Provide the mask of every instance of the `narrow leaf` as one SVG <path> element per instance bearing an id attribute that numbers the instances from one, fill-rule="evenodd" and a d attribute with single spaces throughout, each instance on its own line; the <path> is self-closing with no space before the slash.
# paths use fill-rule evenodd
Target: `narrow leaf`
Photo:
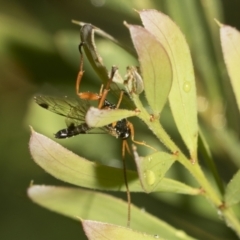
<path id="1" fill-rule="evenodd" d="M 110 167 L 92 162 L 79 156 L 68 150 L 63 147 L 57 143 L 46 137 L 33 131 L 32 133 L 29 145 L 31 154 L 35 162 L 47 172 L 53 176 L 63 181 L 79 186 L 95 189 L 105 190 L 122 191 L 126 191 L 123 178 L 123 170 L 118 168 Z M 137 178 L 138 178 L 137 173 L 129 170 L 127 173 L 130 189 L 134 189 L 137 191 L 143 191 Z"/>
<path id="2" fill-rule="evenodd" d="M 87 113 L 85 118 L 87 123 L 89 127 L 102 127 L 117 121 L 122 119 L 134 116 L 135 116 L 139 113 L 137 111 L 133 111 L 120 109 L 100 109 L 92 107 L 91 106 Z"/>
<path id="3" fill-rule="evenodd" d="M 204 95 L 208 96 L 208 98 L 211 103 L 211 112 L 219 112 L 219 104 L 222 104 L 222 88 L 220 82 L 225 80 L 221 80 L 222 74 L 219 73 L 219 68 L 221 68 L 222 58 L 215 59 L 219 56 L 219 47 L 217 43 L 219 38 L 218 33 L 216 33 L 217 28 L 214 25 L 214 33 L 210 25 L 214 24 L 213 19 L 214 17 L 218 17 L 220 13 L 219 10 L 214 2 L 222 2 L 218 0 L 213 0 L 209 1 L 205 0 L 197 1 L 190 1 L 186 0 L 183 5 L 181 1 L 175 1 L 175 5 L 173 1 L 167 1 L 166 6 L 168 13 L 172 18 L 178 25 L 186 37 L 188 42 L 191 47 L 191 55 L 193 56 L 195 65 L 199 76 L 200 76 L 201 80 L 200 84 L 204 86 Z M 216 62 L 218 62 L 219 67 L 216 67 Z M 209 25 L 209 19 L 212 22 Z M 210 10 L 214 7 L 214 11 Z"/>
<path id="4" fill-rule="evenodd" d="M 226 192 L 224 197 L 225 201 L 225 202 L 228 207 L 236 204 L 240 202 L 240 190 L 239 186 L 240 180 L 240 170 L 238 170 L 238 171 L 233 177 L 228 184 L 226 188 Z"/>
<path id="5" fill-rule="evenodd" d="M 201 194 L 201 190 L 182 183 L 178 181 L 167 178 L 163 178 L 153 190 L 155 192 L 165 192 L 183 194 L 193 195 L 197 195 Z"/>
<path id="6" fill-rule="evenodd" d="M 133 25 L 126 25 L 129 29 L 134 46 L 137 52 L 141 68 L 144 85 L 145 94 L 149 104 L 152 109 L 155 116 L 159 116 L 166 102 L 171 88 L 172 82 L 172 70 L 170 61 L 168 55 L 163 46 L 151 33 L 142 27 Z"/>
<path id="7" fill-rule="evenodd" d="M 138 171 L 138 173 L 143 189 L 148 193 L 152 192 L 156 188 L 163 178 L 176 159 L 176 156 L 163 152 L 157 152 L 151 155 L 144 157 L 140 157 L 137 152 L 135 148 L 134 150 L 134 156 Z"/>
<path id="8" fill-rule="evenodd" d="M 169 98 L 171 108 L 177 127 L 188 149 L 193 160 L 197 160 L 197 139 L 198 133 L 197 116 L 196 93 L 195 81 L 192 62 L 190 52 L 184 36 L 174 22 L 167 16 L 162 13 L 155 10 L 142 10 L 140 14 L 141 19 L 146 29 L 153 34 L 162 45 L 169 55 L 171 61 L 173 74 L 173 82 Z"/>
<path id="9" fill-rule="evenodd" d="M 89 219 L 104 222 L 109 222 L 121 226 L 126 226 L 127 218 L 127 203 L 121 200 L 105 194 L 75 188 L 44 186 L 43 186 L 34 185 L 28 189 L 28 195 L 32 201 L 50 210 L 78 220 L 79 218 L 84 219 Z M 153 235 L 158 235 L 166 239 L 177 240 L 183 239 L 184 240 L 193 239 L 185 233 L 174 228 L 144 211 L 132 205 L 131 210 L 132 211 L 131 228 L 137 231 L 141 231 Z"/>
<path id="10" fill-rule="evenodd" d="M 210 149 L 206 140 L 202 132 L 203 131 L 199 131 L 199 138 L 198 143 L 199 147 L 199 151 L 203 157 L 203 158 L 212 174 L 221 193 L 222 194 L 224 194 L 224 189 L 222 180 L 220 176 L 216 167 L 216 165 L 213 159 Z M 218 133 L 219 135 L 219 132 Z"/>
<path id="11" fill-rule="evenodd" d="M 87 236 L 89 240 L 105 240 L 114 239 L 118 240 L 127 239 L 150 240 L 157 239 L 163 240 L 163 238 L 161 238 L 157 235 L 153 236 L 154 235 L 148 235 L 142 232 L 133 231 L 132 229 L 111 224 L 93 221 L 87 220 L 83 220 L 82 223 L 84 231 Z"/>
<path id="12" fill-rule="evenodd" d="M 32 134 L 29 145 L 31 154 L 35 162 L 47 172 L 53 176 L 63 181 L 79 186 L 93 189 L 117 191 L 126 191 L 126 190 L 123 178 L 123 170 L 95 163 L 87 160 L 66 149 L 57 143 L 46 137 L 32 130 Z M 198 189 L 195 189 L 180 182 L 165 178 L 161 182 L 155 189 L 155 191 L 166 192 L 170 192 L 194 195 L 199 193 Z M 135 192 L 142 192 L 143 190 L 138 178 L 138 173 L 127 169 L 127 178 L 130 191 Z"/>
<path id="13" fill-rule="evenodd" d="M 224 127 L 226 128 L 221 129 L 221 131 L 217 131 L 215 135 L 216 138 L 219 144 L 219 145 L 224 152 L 226 152 L 230 159 L 238 168 L 239 170 L 240 166 L 240 157 L 239 159 L 240 153 L 240 148 L 239 150 L 240 143 L 238 135 L 233 129 L 228 128 Z"/>
<path id="14" fill-rule="evenodd" d="M 240 85 L 240 36 L 240 32 L 235 29 L 235 28 L 225 25 L 221 25 L 220 31 L 220 35 L 223 54 L 226 65 L 233 89 L 237 102 L 239 110 L 240 110 L 240 91 L 239 93 Z"/>

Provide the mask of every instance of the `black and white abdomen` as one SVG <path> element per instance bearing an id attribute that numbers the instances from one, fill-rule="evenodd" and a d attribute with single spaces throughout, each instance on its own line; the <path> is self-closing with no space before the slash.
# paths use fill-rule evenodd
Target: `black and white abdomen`
<path id="1" fill-rule="evenodd" d="M 75 126 L 74 124 L 71 124 L 69 127 L 58 131 L 55 135 L 56 138 L 61 139 L 72 137 L 80 134 L 86 134 L 89 129 L 88 125 L 85 123 L 83 123 L 83 124 Z"/>

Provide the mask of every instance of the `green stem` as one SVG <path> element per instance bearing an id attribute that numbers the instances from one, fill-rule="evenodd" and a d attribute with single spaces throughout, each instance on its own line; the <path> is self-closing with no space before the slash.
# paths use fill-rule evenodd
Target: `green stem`
<path id="1" fill-rule="evenodd" d="M 203 189 L 203 195 L 215 206 L 217 210 L 224 218 L 228 226 L 235 230 L 239 237 L 240 235 L 240 224 L 234 213 L 229 209 L 222 209 L 223 203 L 219 195 L 215 191 L 206 178 L 198 162 L 193 163 L 188 159 L 171 139 L 165 131 L 161 125 L 158 119 L 151 121 L 150 119 L 150 115 L 143 106 L 138 97 L 134 94 L 133 99 L 136 106 L 141 112 L 139 116 L 150 128 L 157 137 L 170 151 L 178 156 L 177 159 L 192 175 Z"/>
<path id="2" fill-rule="evenodd" d="M 236 233 L 239 237 L 240 235 L 240 223 L 234 213 L 231 209 L 220 209 L 223 204 L 223 203 L 221 199 L 210 184 L 208 180 L 206 178 L 200 166 L 197 162 L 193 164 L 181 151 L 182 150 L 178 149 L 164 130 L 158 120 L 154 123 L 150 125 L 153 126 L 153 130 L 159 130 L 155 132 L 156 136 L 174 153 L 178 152 L 178 158 L 177 160 L 189 171 L 196 180 L 199 183 L 203 190 L 203 195 L 215 206 L 217 210 L 223 217 L 227 225 L 228 226 L 232 228 Z"/>
<path id="3" fill-rule="evenodd" d="M 204 175 L 200 166 L 196 161 L 196 163 L 192 163 L 181 151 L 170 138 L 169 136 L 162 127 L 158 120 L 150 123 L 152 127 L 154 130 L 154 132 L 160 141 L 162 141 L 165 145 L 170 151 L 178 156 L 177 159 L 192 175 L 201 186 L 203 189 L 203 194 L 207 196 L 213 202 L 216 207 L 218 207 L 223 204 L 222 203 L 221 199 L 219 197 L 212 188 L 211 186 Z"/>

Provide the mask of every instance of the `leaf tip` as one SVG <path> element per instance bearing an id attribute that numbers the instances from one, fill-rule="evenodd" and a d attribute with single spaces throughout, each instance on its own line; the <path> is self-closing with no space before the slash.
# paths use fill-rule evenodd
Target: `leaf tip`
<path id="1" fill-rule="evenodd" d="M 34 186 L 34 180 L 31 180 L 29 184 L 29 187 L 27 188 L 32 188 L 30 187 Z"/>
<path id="2" fill-rule="evenodd" d="M 29 126 L 30 130 L 32 134 L 35 132 L 32 126 L 30 124 Z"/>
<path id="3" fill-rule="evenodd" d="M 78 220 L 82 223 L 80 224 L 83 224 L 84 219 L 83 219 L 79 216 L 75 216 L 77 220 Z"/>
<path id="4" fill-rule="evenodd" d="M 129 28 L 130 25 L 126 22 L 128 21 L 123 21 L 124 26 L 128 28 Z"/>
<path id="5" fill-rule="evenodd" d="M 133 11 L 139 14 L 140 12 L 140 11 L 134 8 L 133 7 Z"/>
<path id="6" fill-rule="evenodd" d="M 223 27 L 223 23 L 222 25 L 215 17 L 214 20 L 217 24 L 219 27 Z"/>

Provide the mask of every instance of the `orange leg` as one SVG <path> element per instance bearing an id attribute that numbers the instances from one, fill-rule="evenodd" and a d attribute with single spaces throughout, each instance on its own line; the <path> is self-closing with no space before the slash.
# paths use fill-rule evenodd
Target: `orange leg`
<path id="1" fill-rule="evenodd" d="M 116 109 L 118 109 L 121 103 L 123 96 L 124 92 L 122 91 L 121 90 L 118 102 L 116 106 Z"/>
<path id="2" fill-rule="evenodd" d="M 131 138 L 132 142 L 136 143 L 137 144 L 145 146 L 155 151 L 158 151 L 156 149 L 149 145 L 144 142 L 136 141 L 134 138 L 134 127 L 132 123 L 128 121 L 128 126 L 131 132 Z"/>
<path id="3" fill-rule="evenodd" d="M 76 81 L 76 93 L 81 99 L 94 100 L 98 100 L 102 97 L 100 95 L 96 93 L 86 92 L 79 92 L 79 90 L 82 78 L 84 73 L 83 68 L 83 56 L 82 51 L 81 49 L 84 43 L 80 43 L 79 47 L 80 57 L 80 63 L 79 70 Z"/>
<path id="4" fill-rule="evenodd" d="M 112 82 L 115 72 L 116 74 L 117 68 L 118 67 L 112 67 L 111 74 L 109 79 L 106 85 L 101 92 L 100 96 L 101 96 L 100 100 L 99 101 L 98 108 L 101 109 L 103 107 L 104 103 L 104 102 L 106 99 L 108 93 L 110 89 L 110 86 Z"/>
<path id="5" fill-rule="evenodd" d="M 101 87 L 100 92 L 99 94 L 90 92 L 79 92 L 79 90 L 82 78 L 84 73 L 83 68 L 83 58 L 82 47 L 84 43 L 80 43 L 79 47 L 80 57 L 80 65 L 78 75 L 76 81 L 76 93 L 81 99 L 94 100 L 99 100 L 98 107 L 100 110 L 103 106 L 106 99 L 108 93 L 110 89 L 110 86 L 112 82 L 114 75 L 117 70 L 117 67 L 112 67 L 111 74 L 110 78 L 105 87 L 103 86 Z M 122 99 L 122 96 L 121 97 Z"/>

